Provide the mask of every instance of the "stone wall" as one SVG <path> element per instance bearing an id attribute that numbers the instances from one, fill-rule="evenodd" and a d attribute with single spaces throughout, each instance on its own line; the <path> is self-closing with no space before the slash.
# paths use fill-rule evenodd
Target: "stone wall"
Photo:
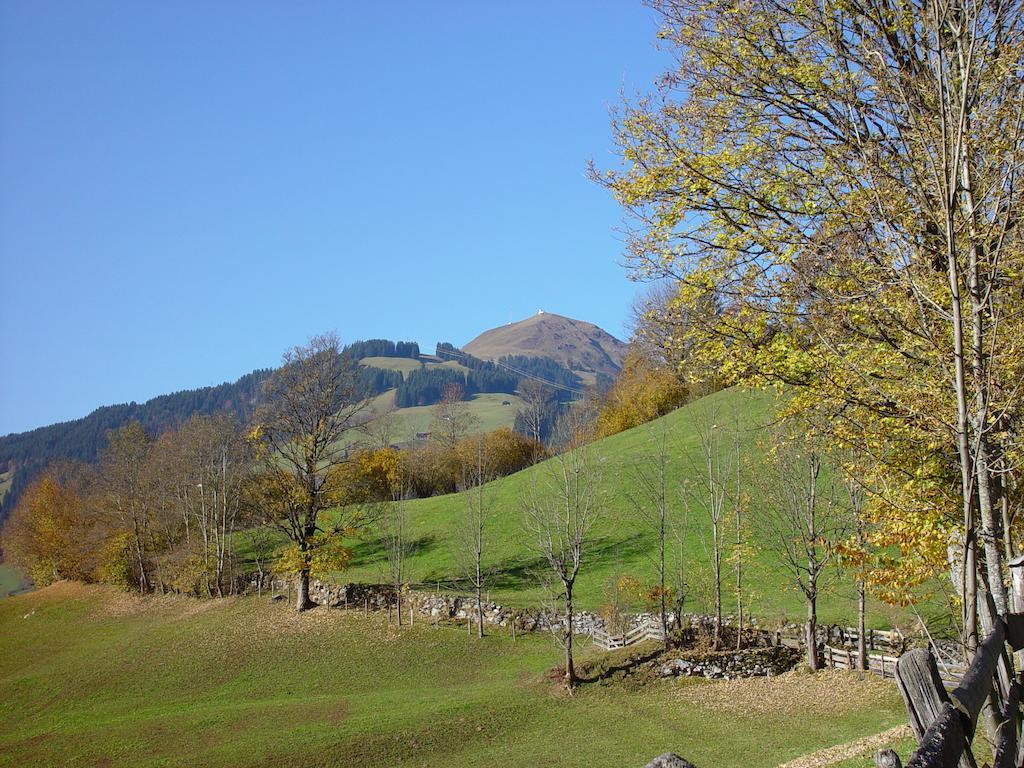
<path id="1" fill-rule="evenodd" d="M 358 583 L 336 584 L 313 580 L 310 585 L 310 596 L 315 602 L 332 607 L 366 608 L 383 611 L 395 604 L 395 589 L 391 585 Z M 448 621 L 463 622 L 476 617 L 476 601 L 473 597 L 434 592 L 412 591 L 403 595 L 403 611 L 412 606 L 417 617 L 432 621 Z M 513 621 L 517 631 L 535 632 L 560 631 L 564 622 L 561 614 L 539 609 L 512 608 L 488 601 L 483 601 L 484 625 L 511 628 Z M 803 625 L 789 624 L 773 629 L 759 627 L 757 618 L 744 617 L 744 646 L 770 648 L 779 644 L 782 637 L 803 640 Z M 692 637 L 699 635 L 711 636 L 715 618 L 703 614 L 687 613 L 682 616 L 682 625 Z M 605 620 L 599 615 L 589 612 L 577 612 L 574 618 L 574 632 L 578 635 L 590 636 L 595 629 L 609 631 Z M 841 631 L 837 627 L 818 625 L 819 642 L 841 646 Z M 626 632 L 650 620 L 659 621 L 656 614 L 644 613 L 631 616 L 617 628 L 619 632 Z M 282 592 L 289 587 L 287 581 L 274 581 L 274 587 Z M 734 616 L 723 616 L 723 626 L 734 626 Z M 675 623 L 675 615 L 670 613 L 668 618 L 671 626 Z"/>
<path id="2" fill-rule="evenodd" d="M 310 584 L 310 596 L 315 602 L 332 607 L 367 608 L 373 610 L 386 610 L 389 605 L 395 605 L 395 589 L 389 585 L 352 583 L 339 585 L 313 580 Z M 403 608 L 412 607 L 418 617 L 433 621 L 467 621 L 470 617 L 477 618 L 476 599 L 472 597 L 428 592 L 410 591 L 403 595 Z M 515 609 L 485 600 L 482 605 L 485 625 L 509 627 L 515 622 L 517 631 L 548 631 L 561 629 L 563 622 L 561 615 L 538 609 Z M 595 628 L 604 629 L 605 623 L 601 617 L 589 612 L 577 612 L 574 617 L 574 633 L 581 635 L 590 635 Z M 278 582 L 274 585 L 280 590 L 287 589 L 287 582 Z M 642 617 L 635 617 L 636 622 L 642 621 Z"/>
<path id="3" fill-rule="evenodd" d="M 761 676 L 772 676 L 788 671 L 796 666 L 802 658 L 801 650 L 785 647 L 764 647 L 735 651 L 709 652 L 700 653 L 683 651 L 673 654 L 674 658 L 661 663 L 661 677 L 696 676 L 711 679 L 731 679 Z"/>

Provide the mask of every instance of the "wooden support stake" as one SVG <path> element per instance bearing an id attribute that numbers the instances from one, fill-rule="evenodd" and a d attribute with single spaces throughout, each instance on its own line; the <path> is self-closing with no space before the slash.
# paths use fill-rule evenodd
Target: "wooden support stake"
<path id="1" fill-rule="evenodd" d="M 908 768 L 945 768 L 949 766 L 964 765 L 964 760 L 969 753 L 966 749 L 966 734 L 964 730 L 966 719 L 962 713 L 947 701 L 921 740 L 920 746 L 911 759 Z"/>
<path id="2" fill-rule="evenodd" d="M 999 737 L 994 754 L 993 764 L 994 768 L 1011 768 L 1015 765 L 1018 747 L 1018 725 L 1022 686 L 1022 679 L 1020 675 L 1012 684 L 1000 727 Z"/>
<path id="3" fill-rule="evenodd" d="M 973 736 L 979 714 L 992 688 L 997 663 L 1004 652 L 1005 626 L 1002 621 L 996 621 L 992 630 L 978 649 L 973 660 L 960 683 L 952 693 L 950 697 L 959 703 L 959 707 L 969 719 L 967 730 L 968 739 Z"/>
<path id="4" fill-rule="evenodd" d="M 913 649 L 900 657 L 896 664 L 895 679 L 907 708 L 910 725 L 920 745 L 924 750 L 926 737 L 938 738 L 934 733 L 934 727 L 944 713 L 951 712 L 956 715 L 960 750 L 949 763 L 916 761 L 911 764 L 918 766 L 952 766 L 957 765 L 961 768 L 975 768 L 973 757 L 965 746 L 963 731 L 964 718 L 952 705 L 942 683 L 933 654 L 929 649 Z M 932 744 L 929 749 L 945 755 L 946 745 Z M 947 714 L 944 722 L 950 720 Z"/>

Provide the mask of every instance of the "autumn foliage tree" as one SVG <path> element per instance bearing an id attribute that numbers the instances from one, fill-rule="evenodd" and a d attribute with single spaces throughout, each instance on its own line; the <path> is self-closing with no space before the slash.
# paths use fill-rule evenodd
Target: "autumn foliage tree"
<path id="1" fill-rule="evenodd" d="M 342 354 L 337 334 L 324 334 L 284 353 L 283 364 L 266 383 L 265 405 L 258 413 L 257 424 L 250 434 L 260 463 L 250 490 L 250 504 L 258 510 L 264 521 L 284 533 L 291 543 L 281 560 L 298 579 L 296 610 L 301 612 L 315 605 L 309 597 L 310 575 L 326 560 L 332 560 L 342 566 L 345 550 L 338 545 L 338 538 L 350 530 L 354 521 L 349 514 L 342 514 L 329 528 L 322 527 L 321 512 L 342 503 L 346 489 L 344 468 L 349 456 L 344 438 L 367 403 L 360 385 L 359 366 Z"/>
<path id="2" fill-rule="evenodd" d="M 916 2 L 709 4 L 692 0 L 654 0 L 664 24 L 658 37 L 677 58 L 657 93 L 626 105 L 614 122 L 623 165 L 593 174 L 625 206 L 636 225 L 629 234 L 628 255 L 637 276 L 673 281 L 676 305 L 689 319 L 681 339 L 726 381 L 787 386 L 795 395 L 789 410 L 827 412 L 818 430 L 832 445 L 854 452 L 864 470 L 865 512 L 880 543 L 900 549 L 888 577 L 908 588 L 944 568 L 955 580 L 968 651 L 976 646 L 980 629 L 1024 599 L 1010 592 L 1005 561 L 1019 552 L 1012 521 L 1021 504 L 1019 468 L 1024 370 L 1024 316 L 1019 312 L 1024 250 L 1019 224 L 1024 202 L 1019 178 L 1024 156 L 1024 18 L 1018 3 Z"/>
<path id="3" fill-rule="evenodd" d="M 635 345 L 626 356 L 622 370 L 600 406 L 597 419 L 597 435 L 602 438 L 651 421 L 672 411 L 685 403 L 688 395 L 687 387 L 676 372 Z"/>
<path id="4" fill-rule="evenodd" d="M 30 484 L 3 528 L 2 541 L 5 558 L 26 572 L 38 587 L 63 579 L 90 581 L 96 579 L 102 553 L 109 535 L 89 509 L 77 484 L 57 469 L 51 469 Z"/>

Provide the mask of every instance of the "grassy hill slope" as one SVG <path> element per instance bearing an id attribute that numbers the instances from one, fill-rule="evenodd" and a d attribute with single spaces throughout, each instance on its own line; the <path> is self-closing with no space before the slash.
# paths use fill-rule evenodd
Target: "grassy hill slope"
<path id="1" fill-rule="evenodd" d="M 396 631 L 386 626 L 382 616 L 320 609 L 298 616 L 287 606 L 257 597 L 203 601 L 177 597 L 135 597 L 107 588 L 62 583 L 0 602 L 0 767 L 95 766 L 145 768 L 187 766 L 364 768 L 370 766 L 548 766 L 605 768 L 642 765 L 653 756 L 671 749 L 704 766 L 771 766 L 821 748 L 881 731 L 906 720 L 893 684 L 843 673 L 728 682 L 656 680 L 643 687 L 591 685 L 568 698 L 542 676 L 558 657 L 548 637 L 494 635 L 478 641 L 455 628 L 421 625 Z"/>
<path id="2" fill-rule="evenodd" d="M 728 390 L 688 405 L 658 421 L 602 440 L 595 447 L 602 457 L 604 516 L 596 531 L 576 590 L 581 606 L 596 610 L 606 601 L 605 588 L 619 576 L 629 574 L 649 584 L 655 580 L 655 535 L 638 518 L 631 497 L 638 495 L 637 466 L 651 450 L 651 438 L 663 428 L 669 429 L 674 452 L 670 462 L 670 499 L 678 510 L 682 505 L 681 483 L 700 471 L 699 438 L 695 423 L 714 414 L 724 424 L 732 424 L 735 413 L 752 474 L 758 471 L 764 429 L 773 412 L 774 399 L 769 393 Z M 532 486 L 542 480 L 549 465 L 543 463 L 489 485 L 494 508 L 489 530 L 489 549 L 486 558 L 493 570 L 490 593 L 493 600 L 513 605 L 537 605 L 544 597 L 535 574 L 546 568 L 530 547 L 523 528 L 523 506 Z M 407 563 L 411 580 L 431 587 L 440 582 L 443 589 L 458 589 L 458 573 L 454 544 L 464 508 L 464 499 L 456 494 L 408 502 L 407 521 L 417 548 Z M 803 620 L 803 597 L 762 550 L 748 566 L 745 580 L 748 586 L 747 612 L 767 620 Z M 691 514 L 685 550 L 692 610 L 710 610 L 710 564 L 704 544 L 708 523 L 697 508 Z M 337 579 L 361 581 L 386 581 L 386 560 L 382 543 L 372 537 L 356 543 L 353 567 Z M 818 603 L 824 621 L 854 621 L 857 602 L 851 577 L 839 577 Z M 911 622 L 910 614 L 872 601 L 868 622 L 878 627 Z M 734 601 L 727 586 L 726 607 L 731 610 Z M 724 578 L 725 584 L 732 584 L 731 571 Z"/>
<path id="3" fill-rule="evenodd" d="M 482 393 L 470 397 L 467 403 L 467 411 L 474 416 L 476 420 L 470 431 L 474 433 L 492 431 L 500 427 L 512 427 L 516 414 L 523 404 L 522 400 L 514 395 L 498 393 Z M 413 439 L 418 432 L 425 432 L 431 429 L 434 406 L 416 406 L 399 409 L 393 412 L 395 420 L 395 435 L 400 442 Z"/>
<path id="4" fill-rule="evenodd" d="M 466 401 L 467 411 L 474 416 L 476 420 L 470 429 L 472 433 L 492 431 L 501 427 L 513 427 L 516 414 L 524 403 L 518 396 L 500 393 L 481 393 L 472 396 Z M 417 433 L 430 431 L 434 406 L 417 406 L 398 409 L 394 409 L 395 391 L 390 390 L 373 399 L 370 406 L 374 414 L 390 413 L 390 417 L 393 421 L 393 441 L 401 443 L 413 440 Z M 353 430 L 346 435 L 346 439 L 357 443 L 363 438 L 358 430 Z"/>

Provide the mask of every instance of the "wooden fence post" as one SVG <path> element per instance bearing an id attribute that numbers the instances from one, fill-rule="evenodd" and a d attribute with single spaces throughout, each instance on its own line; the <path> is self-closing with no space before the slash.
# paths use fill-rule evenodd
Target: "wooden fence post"
<path id="1" fill-rule="evenodd" d="M 897 662 L 895 676 L 898 687 L 906 705 L 911 727 L 918 742 L 922 743 L 929 728 L 947 711 L 951 709 L 950 700 L 942 683 L 933 654 L 928 649 L 914 649 L 902 655 Z M 969 749 L 965 749 L 958 762 L 959 768 L 975 768 L 975 763 Z M 961 714 L 956 710 L 952 710 L 956 715 Z"/>

